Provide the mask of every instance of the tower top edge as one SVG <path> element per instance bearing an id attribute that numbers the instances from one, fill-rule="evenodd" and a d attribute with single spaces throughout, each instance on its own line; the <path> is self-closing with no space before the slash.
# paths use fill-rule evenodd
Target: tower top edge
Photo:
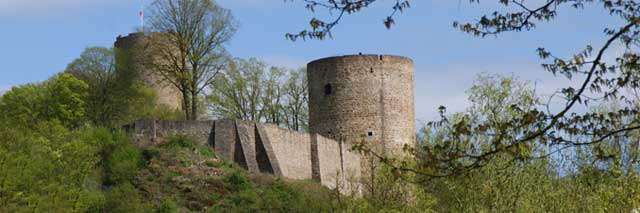
<path id="1" fill-rule="evenodd" d="M 368 60 L 375 59 L 386 62 L 393 61 L 403 62 L 413 64 L 413 59 L 403 56 L 383 54 L 353 54 L 349 55 L 332 56 L 318 59 L 312 61 L 307 64 L 309 66 L 314 64 L 321 63 L 336 61 L 347 60 L 355 60 L 353 61 L 362 60 Z"/>
<path id="2" fill-rule="evenodd" d="M 141 32 L 133 32 L 135 33 L 131 33 L 125 36 L 119 35 L 117 36 L 115 41 L 114 43 L 114 47 L 118 48 L 123 46 L 125 44 L 123 43 L 128 43 L 128 41 L 132 41 L 140 39 L 145 38 L 145 33 Z"/>

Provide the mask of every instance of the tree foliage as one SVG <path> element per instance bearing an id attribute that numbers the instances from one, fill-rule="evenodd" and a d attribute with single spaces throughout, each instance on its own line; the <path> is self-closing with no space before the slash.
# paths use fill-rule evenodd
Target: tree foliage
<path id="1" fill-rule="evenodd" d="M 451 113 L 440 107 L 441 119 L 427 124 L 421 131 L 416 148 L 405 148 L 414 157 L 398 159 L 377 155 L 364 144 L 356 144 L 355 148 L 386 163 L 372 170 L 359 197 L 344 196 L 315 184 L 252 176 L 227 161 L 211 161 L 215 156 L 209 149 L 196 146 L 186 138 L 174 137 L 165 146 L 142 150 L 131 145 L 124 133 L 91 126 L 114 126 L 123 121 L 157 115 L 153 105 L 155 92 L 114 75 L 112 49 L 89 48 L 63 72 L 43 82 L 16 86 L 0 97 L 0 212 L 43 211 L 66 212 L 88 211 L 95 212 L 112 211 L 125 212 L 195 210 L 211 208 L 215 211 L 268 211 L 277 212 L 338 211 L 359 212 L 382 211 L 469 211 L 628 212 L 640 207 L 639 142 L 638 111 L 640 107 L 637 46 L 640 4 L 630 1 L 586 0 L 548 0 L 534 3 L 514 0 L 499 0 L 500 4 L 517 10 L 485 16 L 472 23 L 454 23 L 455 28 L 476 36 L 498 35 L 505 32 L 533 30 L 538 23 L 554 20 L 563 4 L 578 9 L 591 5 L 601 6 L 625 24 L 604 31 L 608 38 L 599 48 L 589 46 L 566 60 L 543 48 L 538 49 L 539 56 L 547 62 L 542 67 L 553 74 L 571 79 L 584 79 L 577 88 L 569 87 L 561 89 L 547 100 L 537 94 L 530 84 L 517 78 L 494 75 L 480 75 L 468 91 L 470 106 L 464 111 Z M 299 130 L 306 128 L 306 71 L 274 68 L 254 59 L 237 59 L 227 65 L 219 62 L 220 45 L 209 46 L 176 35 L 210 35 L 209 23 L 225 23 L 213 21 L 210 11 L 218 11 L 210 1 L 163 1 L 179 14 L 195 17 L 196 27 L 162 31 L 171 35 L 163 39 L 176 42 L 166 53 L 181 56 L 176 63 L 163 65 L 178 67 L 173 83 L 186 93 L 185 106 L 199 102 L 198 95 L 208 87 L 212 92 L 207 101 L 215 116 L 269 122 Z M 373 0 L 333 1 L 303 0 L 312 11 L 318 8 L 342 11 L 333 22 L 311 21 L 313 30 L 288 37 L 293 40 L 299 37 L 324 38 L 345 14 L 358 12 L 379 1 Z M 617 44 L 625 46 L 627 50 L 612 63 L 604 60 L 608 49 Z M 393 24 L 393 14 L 409 7 L 409 0 L 393 1 L 392 14 L 384 22 L 388 28 Z M 220 75 L 211 75 L 202 81 L 194 81 L 193 70 L 225 71 Z M 202 64 L 225 65 L 225 69 L 218 68 L 204 69 Z M 562 102 L 558 110 L 549 104 L 553 100 Z M 161 194 L 163 190 L 173 192 L 172 197 Z M 119 104 L 131 105 L 128 109 L 117 108 Z M 125 96 L 133 91 L 142 96 Z M 222 173 L 222 177 L 210 177 L 214 173 Z M 198 171 L 195 167 L 213 167 Z M 208 196 L 193 193 L 207 191 Z M 197 113 L 197 108 L 184 107 Z M 209 48 L 209 53 L 197 52 Z M 212 192 L 207 186 L 221 191 Z M 192 174 L 207 173 L 201 177 Z"/>
<path id="2" fill-rule="evenodd" d="M 86 104 L 97 105 L 107 103 L 106 97 L 110 92 L 109 90 L 115 88 L 114 83 L 116 80 L 116 66 L 113 49 L 98 47 L 89 47 L 82 52 L 79 58 L 76 59 L 68 65 L 66 70 L 77 78 L 82 80 L 86 83 L 94 88 L 96 94 L 91 94 L 90 103 Z"/>
<path id="3" fill-rule="evenodd" d="M 327 10 L 332 14 L 336 12 L 336 17 L 327 21 L 322 19 L 312 18 L 309 22 L 311 29 L 301 31 L 297 33 L 288 33 L 284 36 L 291 41 L 295 41 L 298 39 L 315 39 L 322 40 L 327 37 L 331 38 L 332 36 L 331 30 L 338 24 L 345 15 L 357 13 L 375 3 L 382 2 L 379 0 L 298 0 L 305 3 L 306 9 L 314 13 L 319 8 Z M 395 23 L 394 17 L 397 13 L 401 13 L 405 10 L 411 7 L 410 0 L 395 0 L 390 3 L 386 2 L 384 3 L 391 4 L 392 11 L 383 21 L 384 26 L 389 30 Z M 289 1 L 294 2 L 295 0 L 285 0 L 285 2 Z"/>
<path id="4" fill-rule="evenodd" d="M 0 176 L 0 210 L 7 211 L 74 211 L 80 206 L 93 206 L 97 203 L 81 203 L 99 200 L 81 200 L 87 196 L 92 196 L 96 189 L 89 182 L 93 169 L 98 160 L 95 147 L 80 139 L 81 133 L 71 132 L 65 128 L 58 122 L 42 122 L 32 129 L 17 125 L 11 126 L 4 125 L 0 127 L 0 168 L 3 172 Z"/>
<path id="5" fill-rule="evenodd" d="M 389 161 L 400 174 L 417 174 L 416 178 L 408 180 L 418 183 L 432 196 L 438 200 L 431 208 L 436 211 L 455 211 L 494 212 L 508 211 L 587 212 L 610 211 L 630 211 L 638 206 L 640 175 L 637 171 L 638 163 L 637 134 L 619 140 L 611 139 L 593 146 L 584 146 L 572 147 L 559 152 L 552 146 L 541 145 L 532 141 L 495 153 L 491 158 L 483 159 L 482 164 L 473 164 L 478 161 L 471 158 L 459 159 L 454 162 L 442 162 L 456 149 L 470 150 L 469 155 L 495 149 L 502 144 L 495 141 L 495 135 L 514 135 L 515 133 L 487 132 L 487 134 L 456 138 L 451 133 L 481 123 L 499 123 L 524 117 L 520 114 L 540 104 L 541 100 L 530 85 L 515 78 L 495 75 L 480 75 L 468 92 L 471 105 L 465 111 L 451 114 L 442 111 L 443 117 L 439 123 L 425 126 L 422 130 L 415 166 L 406 166 L 411 159 L 405 162 Z M 606 108 L 617 108 L 610 103 L 590 111 L 596 113 L 610 111 Z M 598 156 L 609 155 L 606 159 Z M 461 122 L 468 126 L 460 126 Z M 580 193 L 580 197 L 573 196 Z"/>
<path id="6" fill-rule="evenodd" d="M 286 126 L 290 129 L 301 131 L 304 130 L 308 130 L 308 91 L 307 72 L 305 67 L 298 70 L 290 70 L 289 72 L 287 81 L 282 86 L 285 91 L 285 99 L 282 110 Z"/>
<path id="7" fill-rule="evenodd" d="M 218 75 L 211 86 L 211 94 L 207 96 L 209 107 L 214 116 L 218 118 L 238 119 L 272 123 L 296 130 L 306 130 L 308 117 L 306 70 L 291 70 L 275 67 L 268 67 L 267 64 L 254 58 L 246 60 L 242 59 L 235 59 L 224 72 Z"/>
<path id="8" fill-rule="evenodd" d="M 428 153 L 422 152 L 413 158 L 381 164 L 374 172 L 370 183 L 362 182 L 360 196 L 347 196 L 320 186 L 316 183 L 286 181 L 260 174 L 253 176 L 232 163 L 213 159 L 215 155 L 207 154 L 210 147 L 200 147 L 185 137 L 171 137 L 165 145 L 142 150 L 133 146 L 123 132 L 75 125 L 78 113 L 47 113 L 43 112 L 65 112 L 70 105 L 78 112 L 83 111 L 82 98 L 67 98 L 82 97 L 83 82 L 65 72 L 44 82 L 15 87 L 0 98 L 0 111 L 15 113 L 0 119 L 0 197 L 0 211 L 91 211 L 95 212 L 110 211 L 132 212 L 173 210 L 254 211 L 293 212 L 320 211 L 340 212 L 401 211 L 517 211 L 622 212 L 631 210 L 640 205 L 638 150 L 638 134 L 619 140 L 610 139 L 595 146 L 583 146 L 540 160 L 519 157 L 524 153 L 501 152 L 483 165 L 456 176 L 429 178 L 419 173 L 437 170 L 431 163 Z M 517 119 L 522 112 L 505 106 L 516 105 L 524 108 L 533 106 L 540 101 L 528 84 L 521 82 L 516 78 L 482 74 L 469 91 L 471 106 L 464 112 L 443 115 L 448 121 L 434 127 L 428 126 L 422 130 L 421 145 L 427 150 L 447 146 L 450 131 L 455 131 L 460 120 L 472 124 L 486 119 L 499 123 L 505 120 Z M 494 145 L 488 140 L 478 138 L 467 143 L 481 149 L 490 149 Z M 542 146 L 531 146 L 527 154 L 548 154 L 549 148 Z M 617 109 L 618 105 L 603 105 L 590 111 L 599 113 Z M 43 106 L 47 104 L 64 110 L 55 110 Z M 211 171 L 222 176 L 211 177 Z M 44 94 L 67 97 L 48 97 Z"/>
<path id="9" fill-rule="evenodd" d="M 151 118 L 158 119 L 173 119 L 181 117 L 177 113 L 165 106 L 157 104 L 158 94 L 153 88 L 146 87 L 139 77 L 139 73 L 135 73 L 131 67 L 127 67 L 124 62 L 116 63 L 114 49 L 101 47 L 87 47 L 81 55 L 67 66 L 65 73 L 70 74 L 87 84 L 86 94 L 83 98 L 85 114 L 84 115 L 86 121 L 93 125 L 104 127 L 118 127 L 133 122 L 134 120 Z"/>
<path id="10" fill-rule="evenodd" d="M 128 94 L 120 89 L 118 83 L 118 79 L 116 75 L 116 64 L 113 49 L 98 47 L 89 47 L 80 56 L 67 66 L 66 71 L 89 85 L 88 94 L 85 99 L 85 103 L 87 111 L 86 115 L 91 122 L 97 125 L 110 126 L 112 121 L 116 120 L 117 117 L 124 112 L 123 108 L 127 105 L 119 99 Z"/>
<path id="11" fill-rule="evenodd" d="M 544 47 L 537 48 L 537 53 L 544 62 L 542 66 L 544 70 L 556 76 L 569 79 L 581 79 L 578 87 L 568 86 L 560 89 L 545 102 L 531 107 L 525 107 L 518 103 L 502 106 L 506 109 L 519 113 L 511 115 L 511 119 L 497 120 L 490 117 L 479 118 L 467 113 L 460 115 L 460 119 L 449 121 L 444 117 L 441 121 L 429 123 L 432 128 L 447 122 L 450 129 L 441 135 L 446 143 L 439 147 L 434 147 L 423 150 L 434 164 L 429 173 L 436 176 L 455 174 L 485 165 L 494 158 L 503 153 L 507 153 L 520 160 L 542 158 L 573 147 L 586 146 L 597 147 L 605 141 L 624 141 L 633 136 L 640 129 L 637 99 L 631 95 L 629 91 L 637 91 L 640 86 L 637 50 L 640 31 L 640 4 L 633 1 L 591 0 L 547 0 L 539 2 L 512 0 L 499 0 L 500 5 L 505 6 L 507 12 L 498 11 L 481 17 L 471 22 L 454 22 L 453 27 L 470 35 L 482 37 L 489 35 L 499 36 L 501 33 L 534 30 L 537 25 L 554 20 L 561 11 L 570 9 L 581 10 L 588 6 L 603 8 L 617 21 L 603 31 L 607 39 L 597 45 L 586 44 L 585 48 L 568 57 L 557 56 Z M 312 11 L 319 6 L 326 9 L 349 13 L 358 12 L 374 4 L 385 4 L 380 1 L 328 1 L 304 0 Z M 606 101 L 617 102 L 620 107 L 597 112 L 580 110 L 600 104 Z M 330 29 L 343 17 L 341 15 L 331 24 L 312 24 L 313 31 L 323 35 L 330 33 Z M 613 53 L 608 50 L 617 45 L 624 47 L 624 53 Z M 540 147 L 548 147 L 547 153 L 536 153 L 529 150 Z M 481 148 L 470 145 L 486 141 L 491 145 Z M 406 7 L 391 6 L 393 11 L 408 8 L 408 3 Z M 607 155 L 597 154 L 594 158 L 607 158 Z M 560 107 L 550 106 L 555 102 L 562 103 Z M 606 58 L 615 58 L 614 62 L 604 60 Z M 470 0 L 471 3 L 481 3 L 476 0 Z M 403 1 L 392 1 L 402 5 Z M 441 106 L 440 110 L 444 112 L 446 108 Z M 316 36 L 310 38 L 323 38 L 323 36 Z M 308 35 L 301 32 L 300 36 Z"/>
<path id="12" fill-rule="evenodd" d="M 149 66 L 179 90 L 183 97 L 183 109 L 188 120 L 196 120 L 198 115 L 198 104 L 201 93 L 210 85 L 218 72 L 225 66 L 226 58 L 225 46 L 230 40 L 235 32 L 237 27 L 231 12 L 221 7 L 211 0 L 196 0 L 192 1 L 170 0 L 155 0 L 151 6 L 151 18 L 149 31 L 158 32 L 151 35 L 152 44 L 150 50 L 157 58 L 151 61 Z"/>
<path id="13" fill-rule="evenodd" d="M 103 193 L 102 187 L 107 177 L 113 177 L 111 170 L 107 171 L 102 169 L 101 162 L 109 162 L 114 165 L 119 165 L 126 161 L 122 158 L 114 158 L 119 151 L 107 152 L 105 147 L 118 147 L 114 150 L 123 150 L 131 146 L 123 133 L 112 133 L 104 129 L 95 129 L 85 125 L 86 99 L 88 88 L 87 84 L 68 73 L 62 72 L 43 82 L 23 85 L 12 88 L 0 97 L 0 157 L 0 210 L 9 212 L 22 211 L 50 211 L 61 212 L 84 211 L 103 211 L 110 198 Z M 118 171 L 135 172 L 130 166 Z"/>
<path id="14" fill-rule="evenodd" d="M 85 112 L 85 104 L 84 99 L 87 95 L 88 85 L 82 81 L 69 74 L 64 73 L 60 73 L 41 83 L 33 84 L 27 84 L 15 87 L 3 94 L 0 103 L 0 110 L 3 120 L 9 120 L 18 121 L 22 124 L 29 125 L 34 125 L 38 123 L 42 120 L 54 120 L 67 127 L 76 127 L 83 123 Z"/>

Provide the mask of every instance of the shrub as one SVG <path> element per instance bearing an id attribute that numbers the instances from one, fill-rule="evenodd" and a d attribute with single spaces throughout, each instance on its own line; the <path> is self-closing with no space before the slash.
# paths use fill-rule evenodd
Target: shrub
<path id="1" fill-rule="evenodd" d="M 258 209 L 265 210 L 269 212 L 279 211 L 280 212 L 300 212 L 307 208 L 304 202 L 302 193 L 298 190 L 288 185 L 281 181 L 277 181 L 272 184 L 265 187 L 260 191 L 259 199 L 257 201 L 256 205 Z"/>
<path id="2" fill-rule="evenodd" d="M 199 149 L 199 151 L 200 155 L 212 158 L 216 157 L 215 153 L 210 150 L 211 149 L 207 147 L 203 147 Z"/>
<path id="3" fill-rule="evenodd" d="M 176 134 L 169 137 L 166 145 L 170 147 L 181 148 L 192 148 L 194 145 L 194 143 L 192 139 L 185 135 L 180 134 Z"/>
<path id="4" fill-rule="evenodd" d="M 83 193 L 82 194 L 79 198 L 79 200 L 77 204 L 77 209 L 81 209 L 86 212 L 93 212 L 97 213 L 102 212 L 106 209 L 106 197 L 102 191 L 96 191 L 98 190 L 94 191 L 87 191 Z"/>
<path id="5" fill-rule="evenodd" d="M 138 193 L 138 190 L 134 186 L 129 183 L 124 183 L 112 187 L 107 194 L 107 199 L 106 206 L 110 212 L 143 212 L 145 208 L 145 204 L 141 201 L 143 201 Z"/>
<path id="6" fill-rule="evenodd" d="M 163 201 L 160 205 L 157 210 L 158 213 L 176 213 L 177 211 L 177 204 L 172 200 L 168 198 L 164 200 Z"/>
<path id="7" fill-rule="evenodd" d="M 142 151 L 142 155 L 145 162 L 146 165 L 151 159 L 158 158 L 160 155 L 160 151 L 156 149 L 146 149 Z"/>
<path id="8" fill-rule="evenodd" d="M 172 178 L 174 178 L 180 176 L 182 175 L 177 171 L 169 171 L 167 176 L 171 179 Z"/>
<path id="9" fill-rule="evenodd" d="M 224 181 L 226 184 L 227 188 L 231 189 L 233 191 L 239 191 L 247 189 L 250 187 L 250 183 L 245 176 L 245 175 L 240 172 L 236 171 L 225 177 Z"/>
<path id="10" fill-rule="evenodd" d="M 325 188 L 314 182 L 301 182 L 289 183 L 279 179 L 253 184 L 245 183 L 246 178 L 238 173 L 233 173 L 227 177 L 225 182 L 231 185 L 236 185 L 245 186 L 245 188 L 231 192 L 222 197 L 212 196 L 215 199 L 221 198 L 216 205 L 212 206 L 212 212 L 307 212 L 311 211 L 318 212 L 336 212 L 338 209 L 334 200 L 331 190 Z M 237 189 L 243 187 L 235 187 Z"/>
<path id="11" fill-rule="evenodd" d="M 98 147 L 101 158 L 99 165 L 101 165 L 104 178 L 103 183 L 107 185 L 112 185 L 124 182 L 128 182 L 132 181 L 140 167 L 144 166 L 145 159 L 143 159 L 140 150 L 133 146 L 124 132 L 120 131 L 113 132 L 103 128 L 97 128 L 93 129 L 87 129 L 81 137 L 81 140 Z M 144 155 L 151 155 L 147 153 Z"/>
<path id="12" fill-rule="evenodd" d="M 130 145 L 126 145 L 119 147 L 113 152 L 111 156 L 107 161 L 106 167 L 107 181 L 108 184 L 117 184 L 132 181 L 137 173 L 142 164 L 142 156 L 139 150 L 135 148 Z"/>

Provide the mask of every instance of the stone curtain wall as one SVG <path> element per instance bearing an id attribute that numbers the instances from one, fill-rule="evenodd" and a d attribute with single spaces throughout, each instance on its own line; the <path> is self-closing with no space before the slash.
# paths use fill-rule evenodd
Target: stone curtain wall
<path id="1" fill-rule="evenodd" d="M 140 120 L 124 127 L 125 131 L 129 133 L 135 143 L 140 146 L 144 147 L 156 144 L 164 143 L 166 138 L 170 136 L 179 134 L 182 135 L 186 135 L 194 139 L 196 143 L 203 145 L 209 144 L 213 141 L 212 136 L 213 121 L 172 121 L 150 120 Z"/>
<path id="2" fill-rule="evenodd" d="M 361 170 L 360 154 L 350 151 L 351 146 L 322 136 L 317 134 L 312 134 L 312 146 L 317 146 L 317 167 L 319 171 L 317 176 L 315 178 L 324 185 L 333 188 L 338 187 L 338 184 L 342 184 L 341 189 L 348 189 L 345 191 L 353 191 L 358 189 L 354 189 L 346 183 L 356 181 L 359 176 L 360 178 Z"/>
<path id="3" fill-rule="evenodd" d="M 282 176 L 294 179 L 312 179 L 312 173 L 311 146 L 310 135 L 306 133 L 293 131 L 280 128 L 278 126 L 271 124 L 258 124 L 259 128 L 263 130 L 263 133 L 260 138 L 264 144 L 270 144 L 273 152 L 280 166 L 282 172 Z"/>
<path id="4" fill-rule="evenodd" d="M 333 188 L 338 187 L 337 183 L 342 183 L 342 188 L 353 191 L 358 189 L 351 187 L 344 187 L 348 181 L 357 181 L 360 176 L 360 155 L 349 150 L 351 145 L 346 145 L 317 134 L 311 134 L 284 129 L 272 124 L 261 124 L 249 121 L 233 120 L 201 121 L 162 121 L 144 120 L 124 127 L 139 146 L 146 146 L 164 143 L 169 136 L 178 134 L 185 135 L 195 140 L 197 144 L 213 146 L 218 156 L 224 159 L 232 160 L 252 172 L 268 173 L 293 179 L 312 179 L 319 182 L 328 187 Z"/>

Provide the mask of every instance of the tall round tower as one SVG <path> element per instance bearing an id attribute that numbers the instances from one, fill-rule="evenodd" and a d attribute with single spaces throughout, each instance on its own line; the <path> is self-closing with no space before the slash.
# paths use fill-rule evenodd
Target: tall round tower
<path id="1" fill-rule="evenodd" d="M 373 145 L 374 149 L 383 153 L 393 153 L 401 150 L 405 144 L 411 146 L 415 144 L 414 102 L 413 85 L 413 61 L 405 57 L 386 55 L 348 55 L 318 59 L 307 64 L 309 92 L 309 116 L 310 131 L 331 138 L 348 142 L 360 141 L 364 140 L 368 143 Z"/>
<path id="2" fill-rule="evenodd" d="M 168 107 L 172 109 L 181 109 L 182 104 L 182 95 L 179 90 L 169 83 L 163 80 L 162 77 L 155 73 L 147 66 L 148 62 L 154 58 L 149 52 L 150 38 L 143 33 L 132 33 L 127 36 L 122 37 L 118 37 L 114 45 L 115 49 L 117 69 L 118 75 L 123 76 L 126 78 L 135 78 L 141 81 L 146 86 L 155 90 L 158 96 L 157 103 Z"/>

